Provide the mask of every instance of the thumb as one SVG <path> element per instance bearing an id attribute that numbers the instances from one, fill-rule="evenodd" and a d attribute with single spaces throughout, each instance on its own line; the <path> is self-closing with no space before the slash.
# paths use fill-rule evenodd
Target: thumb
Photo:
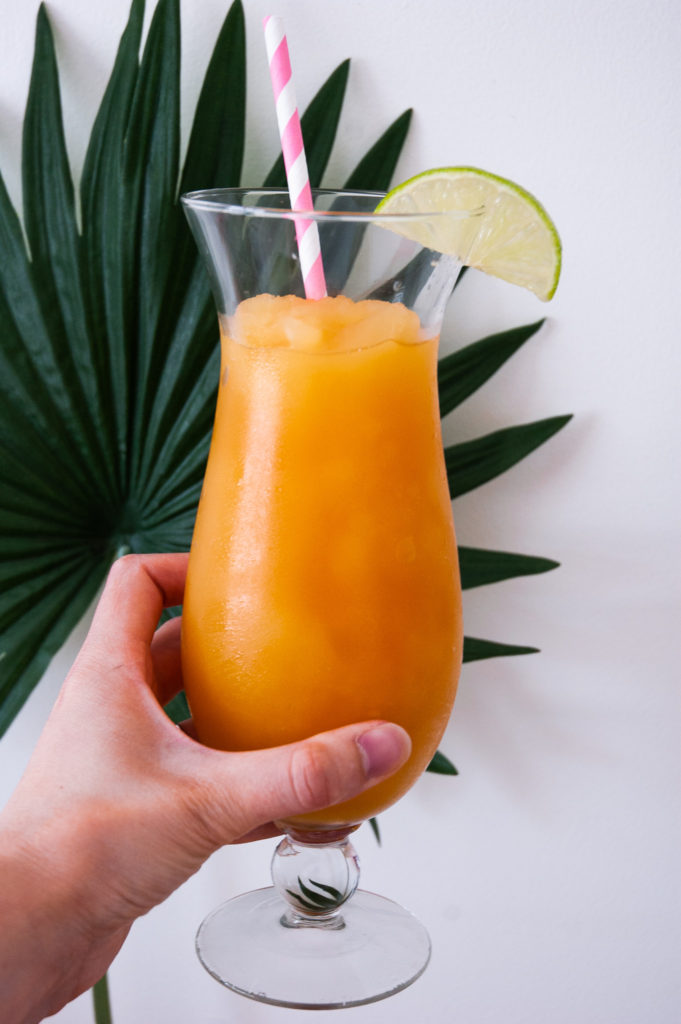
<path id="1" fill-rule="evenodd" d="M 263 750 L 227 754 L 202 747 L 212 763 L 206 766 L 212 799 L 207 801 L 204 794 L 201 803 L 203 812 L 210 816 L 216 846 L 231 842 L 266 823 L 321 809 L 347 800 L 392 774 L 405 763 L 411 751 L 411 741 L 406 731 L 396 724 L 376 721 L 356 724 L 320 734 L 300 742 Z"/>

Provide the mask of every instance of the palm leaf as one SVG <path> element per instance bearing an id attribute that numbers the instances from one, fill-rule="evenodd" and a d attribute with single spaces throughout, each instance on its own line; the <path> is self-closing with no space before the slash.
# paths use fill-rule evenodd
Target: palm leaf
<path id="1" fill-rule="evenodd" d="M 183 169 L 179 168 L 179 0 L 158 0 L 140 59 L 145 0 L 134 0 L 91 135 L 80 185 L 81 232 L 64 135 L 57 64 L 48 17 L 40 7 L 24 132 L 22 162 L 26 239 L 0 176 L 0 475 L 0 733 L 6 729 L 61 644 L 93 598 L 114 555 L 121 550 L 178 550 L 189 545 L 210 435 L 217 378 L 217 327 L 207 278 L 176 201 L 179 192 L 199 187 L 238 186 L 244 154 L 246 57 L 244 11 L 239 0 L 228 11 L 205 75 Z M 483 484 L 516 463 L 563 426 L 569 417 L 508 428 L 447 450 L 447 469 L 456 496 Z M 485 338 L 442 361 L 439 373 L 443 416 L 476 390 L 540 327 L 537 323 Z M 321 182 L 337 135 L 350 66 L 345 60 L 325 81 L 302 116 L 311 181 Z M 409 109 L 393 121 L 355 167 L 346 184 L 359 190 L 388 188 L 411 120 Z M 461 548 L 463 586 L 477 586 L 553 568 L 549 559 Z M 467 638 L 464 660 L 527 652 L 534 649 Z M 277 159 L 265 184 L 284 186 L 283 162 Z M 172 709 L 179 718 L 187 713 L 181 696 Z"/>

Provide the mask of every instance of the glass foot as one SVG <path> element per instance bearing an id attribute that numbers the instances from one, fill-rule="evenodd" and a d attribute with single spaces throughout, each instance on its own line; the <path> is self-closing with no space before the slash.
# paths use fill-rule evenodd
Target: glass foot
<path id="1" fill-rule="evenodd" d="M 214 978 L 233 991 L 259 1001 L 290 1008 L 327 1009 L 356 1006 L 386 998 L 409 986 L 423 973 L 429 961 L 431 948 L 428 932 L 414 916 L 392 901 L 359 889 L 342 908 L 342 915 L 314 923 L 292 915 L 273 886 L 236 897 L 220 906 L 202 922 L 195 942 L 200 961 Z"/>

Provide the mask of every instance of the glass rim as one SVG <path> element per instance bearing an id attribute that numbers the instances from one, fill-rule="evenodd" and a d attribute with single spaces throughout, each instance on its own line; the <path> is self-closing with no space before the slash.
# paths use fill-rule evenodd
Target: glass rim
<path id="1" fill-rule="evenodd" d="M 283 188 L 254 187 L 225 187 L 190 191 L 179 196 L 181 203 L 191 209 L 207 211 L 214 210 L 239 215 L 275 219 L 370 223 L 374 222 L 411 223 L 422 221 L 435 221 L 447 218 L 454 218 L 464 220 L 479 217 L 485 212 L 483 204 L 473 210 L 412 211 L 383 213 L 372 210 L 293 210 L 289 207 L 250 206 L 239 202 L 238 197 L 244 198 L 250 194 L 265 196 L 285 196 L 290 203 L 289 192 Z M 380 191 L 347 189 L 314 188 L 312 192 L 313 197 L 334 196 L 346 196 L 376 198 L 376 205 L 388 193 Z M 226 197 L 235 197 L 230 202 Z"/>

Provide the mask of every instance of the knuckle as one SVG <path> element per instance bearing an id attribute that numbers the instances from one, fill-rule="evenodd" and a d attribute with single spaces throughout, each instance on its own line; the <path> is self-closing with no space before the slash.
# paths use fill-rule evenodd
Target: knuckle
<path id="1" fill-rule="evenodd" d="M 123 574 L 136 569 L 141 560 L 141 556 L 131 553 L 119 556 L 112 564 L 111 569 L 111 574 Z"/>
<path id="2" fill-rule="evenodd" d="M 137 576 L 142 570 L 143 556 L 135 554 L 127 554 L 121 556 L 114 561 L 109 571 L 108 578 L 108 582 L 116 584 L 119 582 L 127 581 Z"/>
<path id="3" fill-rule="evenodd" d="M 179 787 L 180 793 L 178 804 L 182 809 L 184 818 L 189 822 L 192 842 L 206 856 L 227 842 L 231 841 L 234 824 L 238 819 L 238 809 L 225 793 L 212 785 L 189 779 L 183 779 Z"/>
<path id="4" fill-rule="evenodd" d="M 294 797 L 302 809 L 316 810 L 330 805 L 336 800 L 337 776 L 334 764 L 323 744 L 308 742 L 294 749 L 291 759 L 289 770 L 289 782 Z"/>

